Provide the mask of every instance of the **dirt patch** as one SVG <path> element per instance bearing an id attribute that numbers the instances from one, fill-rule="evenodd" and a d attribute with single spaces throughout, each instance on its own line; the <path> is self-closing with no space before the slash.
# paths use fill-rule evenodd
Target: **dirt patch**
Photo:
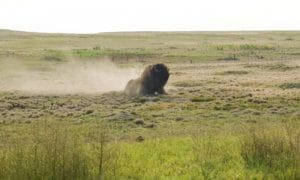
<path id="1" fill-rule="evenodd" d="M 8 63 L 1 62 L 2 70 L 0 74 L 0 91 L 17 91 L 28 92 L 38 94 L 60 94 L 93 93 L 113 91 L 119 91 L 123 90 L 128 80 L 136 77 L 139 73 L 140 69 L 135 67 L 121 68 L 115 64 L 105 59 L 101 60 L 97 60 L 74 61 L 59 63 L 50 63 L 49 66 L 41 67 L 34 69 L 30 69 L 20 62 L 14 61 L 14 63 L 6 62 Z"/>

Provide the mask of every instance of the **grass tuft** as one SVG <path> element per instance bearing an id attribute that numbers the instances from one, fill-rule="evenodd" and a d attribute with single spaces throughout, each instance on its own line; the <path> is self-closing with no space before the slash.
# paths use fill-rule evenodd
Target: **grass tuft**
<path id="1" fill-rule="evenodd" d="M 280 87 L 280 88 L 285 90 L 286 89 L 300 89 L 300 83 L 284 83 L 278 86 Z"/>
<path id="2" fill-rule="evenodd" d="M 242 141 L 241 148 L 241 155 L 245 161 L 247 167 L 256 171 L 269 172 L 276 172 L 272 175 L 278 176 L 276 178 L 292 179 L 296 178 L 297 174 L 297 164 L 299 160 L 300 145 L 299 142 L 300 133 L 296 131 L 294 127 L 288 125 L 283 128 L 267 129 L 258 128 L 258 127 L 251 129 L 244 137 Z M 290 171 L 285 171 L 288 169 Z"/>

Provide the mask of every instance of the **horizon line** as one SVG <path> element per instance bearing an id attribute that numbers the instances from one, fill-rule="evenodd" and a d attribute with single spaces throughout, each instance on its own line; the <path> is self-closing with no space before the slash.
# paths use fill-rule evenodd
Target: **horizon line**
<path id="1" fill-rule="evenodd" d="M 47 34 L 65 34 L 84 35 L 102 34 L 109 33 L 189 33 L 187 32 L 193 33 L 197 33 L 197 32 L 201 33 L 216 32 L 221 32 L 219 33 L 225 32 L 223 33 L 230 32 L 300 32 L 300 29 L 267 29 L 261 30 L 263 29 L 251 30 L 144 30 L 138 31 L 140 30 L 116 31 L 105 31 L 80 33 L 72 32 L 55 32 L 35 31 L 31 31 L 23 30 L 0 28 L 0 31 L 8 31 L 24 33 L 28 33 Z"/>

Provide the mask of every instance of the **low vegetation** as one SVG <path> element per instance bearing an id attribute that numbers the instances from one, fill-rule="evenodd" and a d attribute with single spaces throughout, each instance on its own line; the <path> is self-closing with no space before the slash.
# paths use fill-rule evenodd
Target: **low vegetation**
<path id="1" fill-rule="evenodd" d="M 46 121 L 31 125 L 31 131 L 26 131 L 28 125 L 20 125 L 9 130 L 1 131 L 0 163 L 0 179 L 66 179 L 89 178 L 93 179 L 130 178 L 151 178 L 164 177 L 213 179 L 218 178 L 266 178 L 297 179 L 297 163 L 299 159 L 299 129 L 290 126 L 285 123 L 283 127 L 268 126 L 263 130 L 257 125 L 252 127 L 241 136 L 233 135 L 218 135 L 214 136 L 195 134 L 187 137 L 155 138 L 145 141 L 128 143 L 124 142 L 116 143 L 107 133 L 107 127 L 98 125 L 81 128 L 64 124 L 57 122 Z"/>
<path id="2" fill-rule="evenodd" d="M 300 66 L 292 66 L 280 63 L 278 63 L 273 64 L 252 64 L 246 65 L 243 67 L 248 68 L 259 68 L 263 69 L 279 71 L 283 71 L 296 70 L 300 68 Z"/>
<path id="3" fill-rule="evenodd" d="M 225 71 L 217 74 L 222 75 L 239 75 L 248 74 L 248 71 L 238 70 L 232 70 L 228 71 Z"/>
<path id="4" fill-rule="evenodd" d="M 50 61 L 63 61 L 65 57 L 65 54 L 64 53 L 60 51 L 50 50 L 45 50 L 45 54 L 46 54 L 44 57 L 45 60 Z"/>
<path id="5" fill-rule="evenodd" d="M 133 49 L 121 50 L 105 49 L 103 48 L 95 47 L 91 49 L 78 49 L 72 50 L 72 55 L 76 57 L 83 58 L 101 58 L 105 57 L 109 58 L 113 61 L 126 60 L 126 61 L 131 60 L 136 60 L 140 61 L 144 59 L 145 58 L 149 58 L 157 56 L 157 54 L 148 52 L 144 49 L 139 49 L 131 50 Z"/>
<path id="6" fill-rule="evenodd" d="M 273 172 L 272 175 L 267 175 L 271 178 L 282 179 L 295 179 L 299 178 L 298 170 L 299 154 L 299 140 L 300 134 L 298 128 L 292 127 L 293 125 L 286 123 L 283 128 L 265 127 L 266 129 L 262 129 L 259 127 L 255 127 L 246 134 L 242 142 L 241 151 L 242 156 L 245 161 L 245 165 L 250 169 L 254 171 L 261 171 L 267 174 L 269 172 Z"/>

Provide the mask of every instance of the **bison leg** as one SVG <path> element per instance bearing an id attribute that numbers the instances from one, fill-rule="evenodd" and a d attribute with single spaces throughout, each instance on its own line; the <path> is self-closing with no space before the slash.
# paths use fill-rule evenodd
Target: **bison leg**
<path id="1" fill-rule="evenodd" d="M 158 90 L 157 93 L 160 94 L 167 94 L 165 90 L 163 89 L 165 88 L 162 88 Z"/>

